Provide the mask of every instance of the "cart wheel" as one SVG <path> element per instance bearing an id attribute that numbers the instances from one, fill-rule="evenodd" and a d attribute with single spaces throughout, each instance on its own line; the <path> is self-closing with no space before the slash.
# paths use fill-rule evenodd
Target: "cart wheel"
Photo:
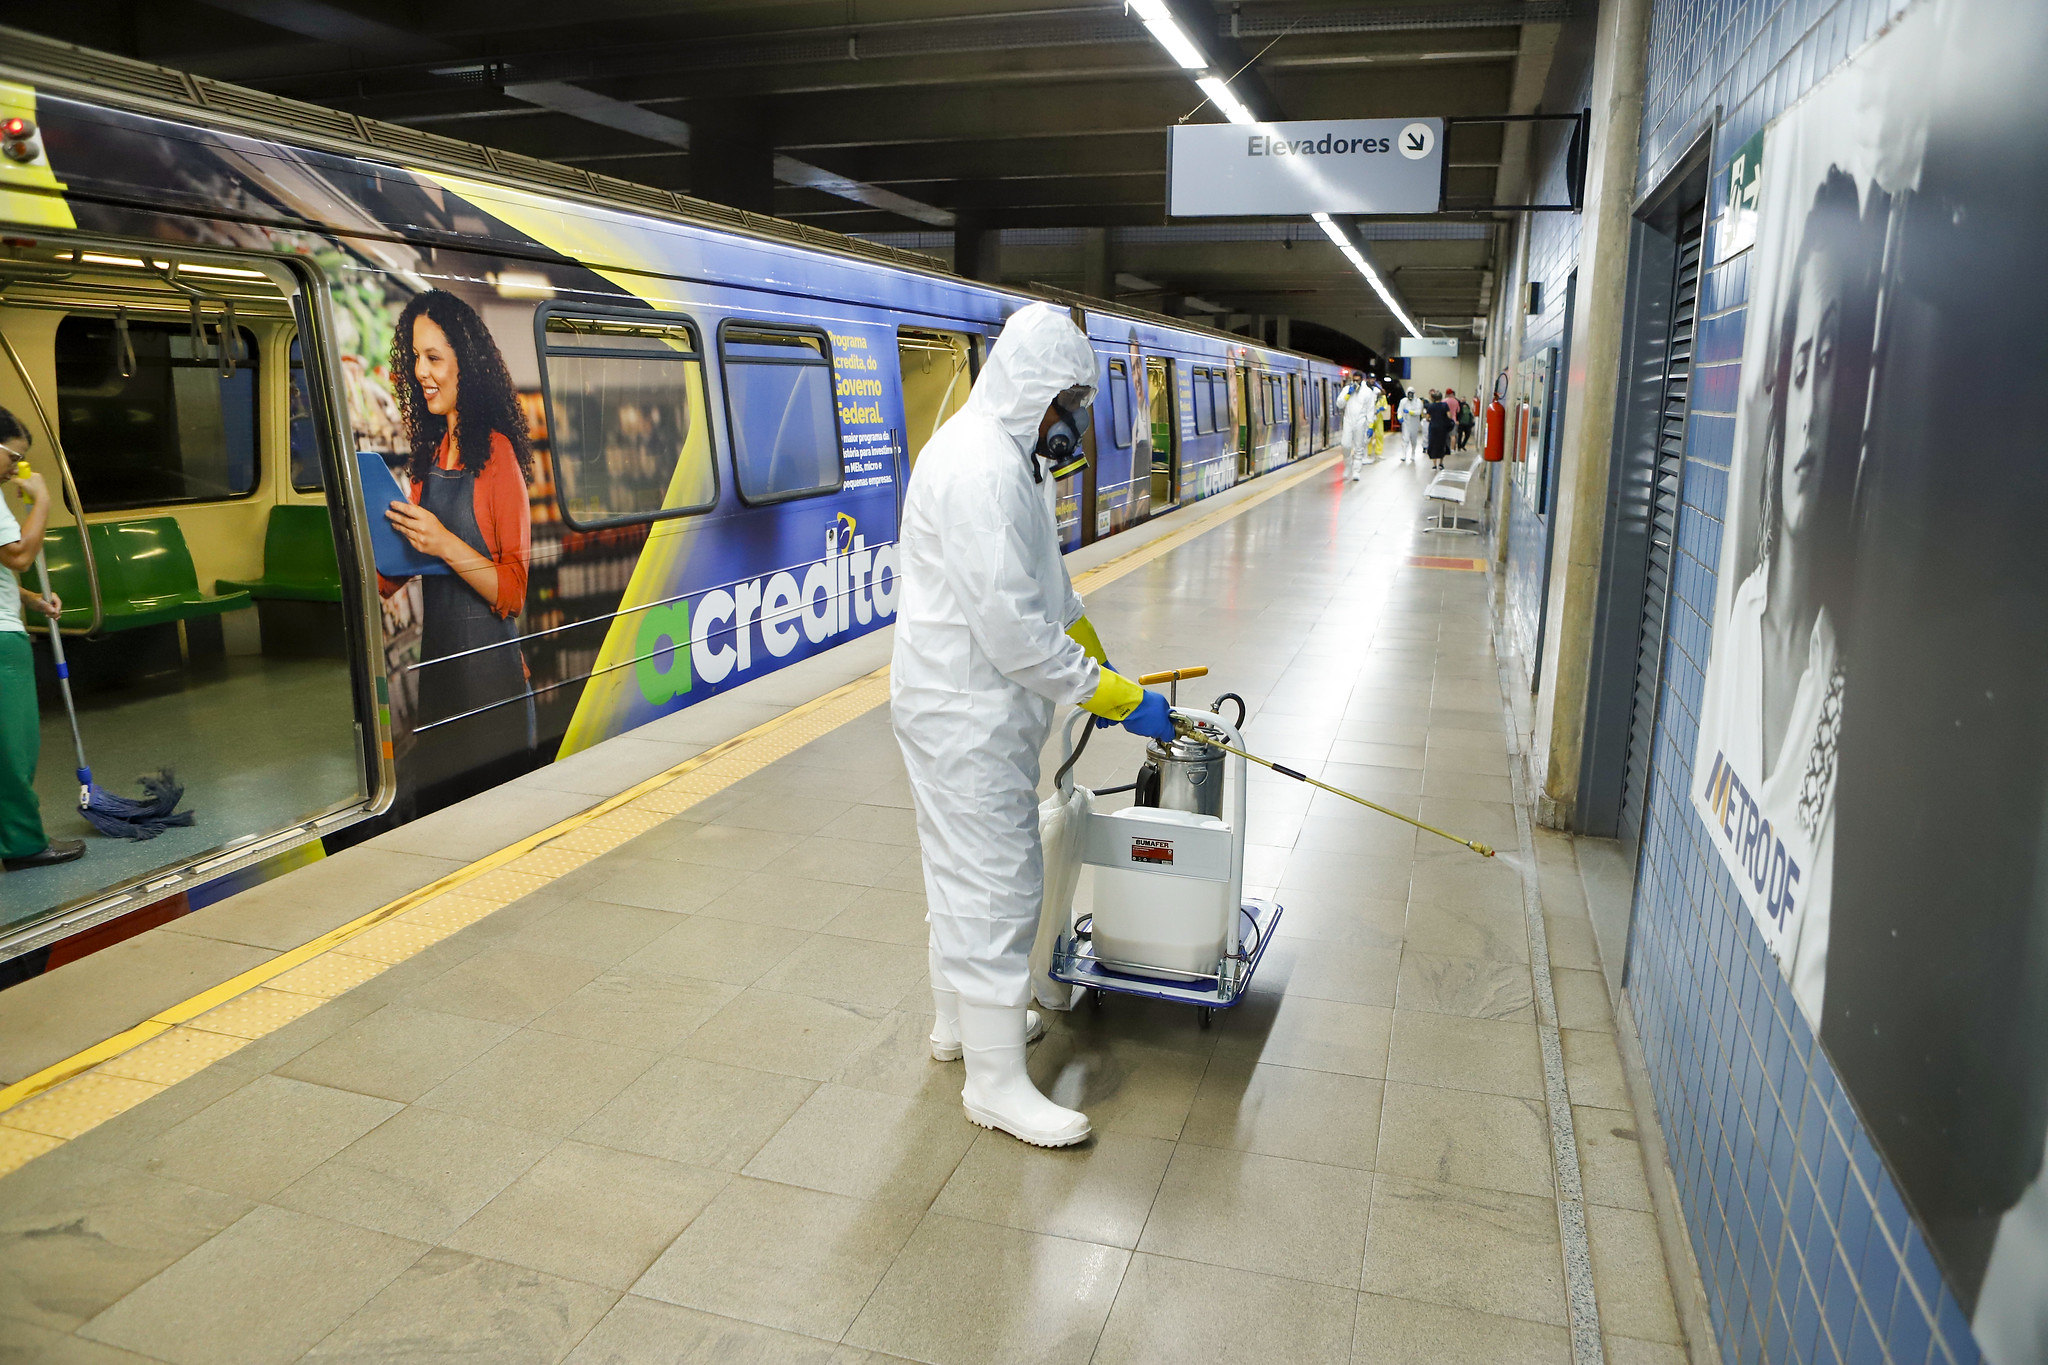
<path id="1" fill-rule="evenodd" d="M 1088 998 L 1091 1011 L 1099 1013 L 1103 1009 L 1104 997 L 1102 991 L 1094 988 L 1088 988 Z"/>
<path id="2" fill-rule="evenodd" d="M 1214 1011 L 1212 1008 L 1204 1007 L 1199 1010 L 1200 1029 L 1206 1030 L 1211 1029 Z"/>

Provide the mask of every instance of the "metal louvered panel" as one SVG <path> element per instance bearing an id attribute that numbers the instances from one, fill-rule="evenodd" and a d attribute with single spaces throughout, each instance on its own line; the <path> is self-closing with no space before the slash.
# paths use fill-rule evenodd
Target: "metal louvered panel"
<path id="1" fill-rule="evenodd" d="M 1653 749 L 1671 573 L 1675 554 L 1703 245 L 1703 214 L 1696 208 L 1685 215 L 1674 267 L 1655 456 L 1647 492 L 1648 540 L 1642 610 L 1638 628 L 1619 829 L 1622 840 L 1632 843 L 1640 839 Z"/>
<path id="2" fill-rule="evenodd" d="M 364 134 L 371 145 L 383 151 L 405 158 L 429 162 L 451 163 L 486 172 L 495 170 L 491 153 L 481 146 L 403 125 L 365 119 L 363 123 Z"/>
<path id="3" fill-rule="evenodd" d="M 196 75 L 191 80 L 205 106 L 215 111 L 273 123 L 281 124 L 335 138 L 360 138 L 363 134 L 360 121 L 351 114 Z"/>

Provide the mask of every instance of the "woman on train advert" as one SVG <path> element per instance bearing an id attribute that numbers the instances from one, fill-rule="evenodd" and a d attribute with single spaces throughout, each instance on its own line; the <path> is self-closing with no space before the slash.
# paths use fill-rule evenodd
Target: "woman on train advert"
<path id="1" fill-rule="evenodd" d="M 437 728 L 490 711 L 483 724 L 500 737 L 489 750 L 536 744 L 534 704 L 518 639 L 527 586 L 531 512 L 527 486 L 533 459 L 527 429 L 504 359 L 475 309 L 451 293 L 433 289 L 413 297 L 398 318 L 390 365 L 408 452 L 409 501 L 391 501 L 383 514 L 402 538 L 430 563 L 421 566 L 422 625 L 414 732 L 430 743 Z M 452 767 L 465 767 L 490 754 L 451 753 Z M 388 598 L 406 583 L 380 574 L 380 591 Z M 519 709 L 510 713 L 497 710 L 509 702 Z"/>

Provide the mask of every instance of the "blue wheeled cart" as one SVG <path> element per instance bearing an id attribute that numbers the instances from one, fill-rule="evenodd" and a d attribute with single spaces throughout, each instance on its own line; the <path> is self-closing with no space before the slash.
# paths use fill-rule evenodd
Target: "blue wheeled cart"
<path id="1" fill-rule="evenodd" d="M 1049 969 L 1053 979 L 1090 990 L 1097 1005 L 1104 994 L 1134 995 L 1198 1008 L 1205 1029 L 1216 1011 L 1236 1005 L 1247 990 L 1284 913 L 1278 902 L 1242 896 L 1247 785 L 1245 761 L 1200 742 L 1204 733 L 1241 749 L 1239 729 L 1217 713 L 1174 708 L 1183 736 L 1172 745 L 1153 745 L 1139 784 L 1140 803 L 1122 811 L 1088 813 L 1075 845 L 1092 890 L 1091 905 L 1056 942 Z M 1067 757 L 1055 785 L 1070 791 L 1072 767 L 1088 736 L 1086 713 L 1077 712 L 1066 727 Z"/>

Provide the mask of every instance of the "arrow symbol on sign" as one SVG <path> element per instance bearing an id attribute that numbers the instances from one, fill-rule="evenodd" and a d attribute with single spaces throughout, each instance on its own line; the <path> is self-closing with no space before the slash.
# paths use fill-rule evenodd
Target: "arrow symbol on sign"
<path id="1" fill-rule="evenodd" d="M 1420 152 L 1424 146 L 1424 140 L 1421 134 L 1410 134 L 1408 140 L 1409 149 Z"/>

